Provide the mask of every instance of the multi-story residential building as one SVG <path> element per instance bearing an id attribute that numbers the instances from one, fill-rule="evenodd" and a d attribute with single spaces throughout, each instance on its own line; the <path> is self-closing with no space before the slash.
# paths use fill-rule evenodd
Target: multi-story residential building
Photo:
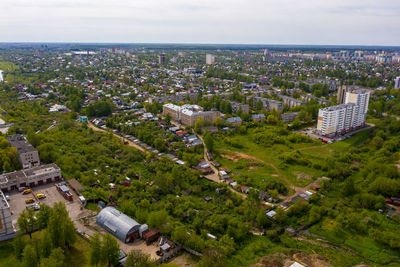
<path id="1" fill-rule="evenodd" d="M 38 151 L 27 141 L 25 137 L 19 134 L 8 136 L 7 135 L 7 140 L 9 141 L 11 146 L 17 148 L 18 154 L 18 158 L 23 168 L 25 169 L 33 167 L 40 165 L 40 160 Z"/>
<path id="2" fill-rule="evenodd" d="M 220 111 L 204 111 L 203 108 L 197 105 L 193 105 L 187 104 L 182 106 L 178 106 L 170 103 L 167 104 L 163 105 L 163 116 L 169 114 L 173 120 L 177 121 L 185 125 L 194 126 L 197 120 L 199 119 L 202 121 L 209 121 L 214 122 L 218 116 L 220 118 Z"/>
<path id="3" fill-rule="evenodd" d="M 157 102 L 160 103 L 175 102 L 179 102 L 183 101 L 184 102 L 188 100 L 196 100 L 198 95 L 198 93 L 191 93 L 183 92 L 181 93 L 174 94 L 172 95 L 168 95 L 152 96 L 148 98 L 148 102 L 151 103 Z"/>
<path id="4" fill-rule="evenodd" d="M 234 113 L 237 113 L 240 109 L 242 113 L 244 113 L 248 114 L 249 112 L 249 105 L 247 104 L 245 104 L 233 101 L 229 101 L 231 105 L 232 109 L 233 114 Z"/>
<path id="5" fill-rule="evenodd" d="M 400 77 L 396 77 L 395 82 L 394 89 L 400 89 Z"/>
<path id="6" fill-rule="evenodd" d="M 317 129 L 322 135 L 327 136 L 332 136 L 338 134 L 347 132 L 364 126 L 368 109 L 368 105 L 369 101 L 370 93 L 364 91 L 356 90 L 352 92 L 346 92 L 345 99 L 345 104 L 338 105 L 325 108 L 319 110 L 318 119 Z"/>
<path id="7" fill-rule="evenodd" d="M 158 58 L 159 62 L 160 65 L 164 65 L 166 62 L 166 58 L 165 54 L 160 54 Z"/>
<path id="8" fill-rule="evenodd" d="M 32 187 L 41 185 L 52 182 L 61 180 L 61 170 L 56 164 L 52 163 L 53 164 L 42 165 L 28 169 L 21 170 L 8 173 L 0 175 L 0 189 L 4 192 L 15 190 L 22 187 Z"/>
<path id="9" fill-rule="evenodd" d="M 279 95 L 280 98 L 282 98 L 283 102 L 284 105 L 290 107 L 290 108 L 302 105 L 306 105 L 306 102 L 301 100 L 296 99 L 288 96 L 283 95 Z"/>
<path id="10" fill-rule="evenodd" d="M 1 241 L 13 238 L 16 236 L 16 232 L 14 226 L 13 228 L 12 220 L 12 216 L 10 206 L 4 195 L 2 191 L 0 191 L 0 241 Z"/>
<path id="11" fill-rule="evenodd" d="M 259 101 L 262 103 L 264 109 L 266 109 L 269 111 L 273 110 L 277 110 L 282 111 L 283 109 L 283 103 L 280 101 L 267 98 L 261 97 L 254 97 L 254 99 L 255 103 Z"/>
<path id="12" fill-rule="evenodd" d="M 215 56 L 211 54 L 206 54 L 206 64 L 214 64 L 215 62 Z"/>
<path id="13" fill-rule="evenodd" d="M 337 96 L 337 102 L 340 106 L 340 104 L 344 104 L 345 103 L 345 99 L 346 91 L 347 93 L 350 89 L 350 88 L 344 85 L 342 85 L 338 87 Z"/>
<path id="14" fill-rule="evenodd" d="M 293 112 L 289 113 L 285 113 L 281 114 L 281 120 L 286 123 L 289 122 L 291 122 L 295 120 L 299 113 L 300 112 Z"/>

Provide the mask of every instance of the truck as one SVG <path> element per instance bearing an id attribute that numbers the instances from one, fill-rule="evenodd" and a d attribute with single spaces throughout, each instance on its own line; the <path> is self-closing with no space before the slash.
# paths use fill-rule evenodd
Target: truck
<path id="1" fill-rule="evenodd" d="M 56 187 L 57 189 L 64 198 L 70 201 L 74 200 L 73 199 L 71 192 L 70 193 L 69 189 L 65 183 L 59 183 L 61 184 L 57 184 Z"/>

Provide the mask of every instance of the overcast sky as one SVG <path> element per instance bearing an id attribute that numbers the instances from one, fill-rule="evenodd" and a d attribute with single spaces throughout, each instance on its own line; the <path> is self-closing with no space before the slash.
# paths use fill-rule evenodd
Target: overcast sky
<path id="1" fill-rule="evenodd" d="M 251 44 L 308 44 L 357 45 L 400 45 L 400 0 L 0 0 L 0 42 L 110 42 L 149 43 L 228 43 Z"/>

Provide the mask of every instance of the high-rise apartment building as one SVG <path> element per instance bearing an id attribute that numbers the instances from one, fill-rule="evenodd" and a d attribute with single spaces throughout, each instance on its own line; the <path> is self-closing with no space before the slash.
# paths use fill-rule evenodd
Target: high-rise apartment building
<path id="1" fill-rule="evenodd" d="M 400 89 L 400 76 L 396 78 L 395 81 L 394 89 Z"/>
<path id="2" fill-rule="evenodd" d="M 160 54 L 158 60 L 159 58 L 159 63 L 160 65 L 164 65 L 166 62 L 166 58 L 165 54 Z"/>
<path id="3" fill-rule="evenodd" d="M 371 93 L 357 90 L 350 92 L 346 92 L 345 97 L 345 104 L 338 105 L 325 108 L 319 110 L 318 119 L 317 129 L 319 133 L 325 136 L 331 136 L 351 131 L 364 126 L 368 109 L 368 106 L 370 94 Z"/>
<path id="4" fill-rule="evenodd" d="M 211 54 L 206 54 L 206 64 L 214 64 L 215 62 L 215 56 Z"/>
<path id="5" fill-rule="evenodd" d="M 348 86 L 342 85 L 338 87 L 337 96 L 337 104 L 344 104 L 345 102 L 345 98 L 346 92 L 350 91 L 349 90 Z"/>

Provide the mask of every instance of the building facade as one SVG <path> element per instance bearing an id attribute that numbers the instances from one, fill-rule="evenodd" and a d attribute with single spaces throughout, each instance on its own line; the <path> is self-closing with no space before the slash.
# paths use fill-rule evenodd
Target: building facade
<path id="1" fill-rule="evenodd" d="M 215 56 L 211 54 L 206 54 L 206 64 L 214 64 L 215 62 Z"/>
<path id="2" fill-rule="evenodd" d="M 245 104 L 233 101 L 229 101 L 231 105 L 232 109 L 233 114 L 234 113 L 237 113 L 240 109 L 242 113 L 244 113 L 248 114 L 249 112 L 249 105 L 247 104 Z"/>
<path id="3" fill-rule="evenodd" d="M 264 109 L 269 110 L 267 111 L 276 110 L 282 111 L 283 109 L 283 105 L 282 101 L 275 100 L 267 98 L 261 97 L 254 97 L 254 99 L 255 103 L 259 101 L 262 103 Z"/>
<path id="4" fill-rule="evenodd" d="M 182 106 L 178 106 L 170 103 L 163 105 L 163 114 L 165 117 L 168 113 L 173 120 L 177 121 L 185 125 L 194 126 L 197 120 L 199 119 L 202 121 L 209 121 L 214 122 L 218 116 L 220 118 L 220 111 L 203 111 L 203 108 L 197 105 L 193 105 L 187 104 Z"/>
<path id="5" fill-rule="evenodd" d="M 301 100 L 297 99 L 287 96 L 283 95 L 279 95 L 279 97 L 281 97 L 284 105 L 290 107 L 290 108 L 303 105 L 306 105 L 306 102 Z"/>
<path id="6" fill-rule="evenodd" d="M 338 105 L 325 108 L 319 110 L 318 119 L 317 129 L 320 134 L 326 136 L 332 136 L 348 132 L 361 127 L 365 126 L 365 124 L 368 108 L 370 93 L 358 90 L 350 92 L 346 92 L 345 99 L 345 104 Z"/>
<path id="7" fill-rule="evenodd" d="M 400 89 L 400 77 L 396 77 L 395 82 L 394 89 Z"/>
<path id="8" fill-rule="evenodd" d="M 25 169 L 37 166 L 41 165 L 40 164 L 40 160 L 38 151 L 27 141 L 25 137 L 19 134 L 8 136 L 7 135 L 7 140 L 9 141 L 11 146 L 17 148 L 18 156 L 18 158 L 23 168 Z"/>

